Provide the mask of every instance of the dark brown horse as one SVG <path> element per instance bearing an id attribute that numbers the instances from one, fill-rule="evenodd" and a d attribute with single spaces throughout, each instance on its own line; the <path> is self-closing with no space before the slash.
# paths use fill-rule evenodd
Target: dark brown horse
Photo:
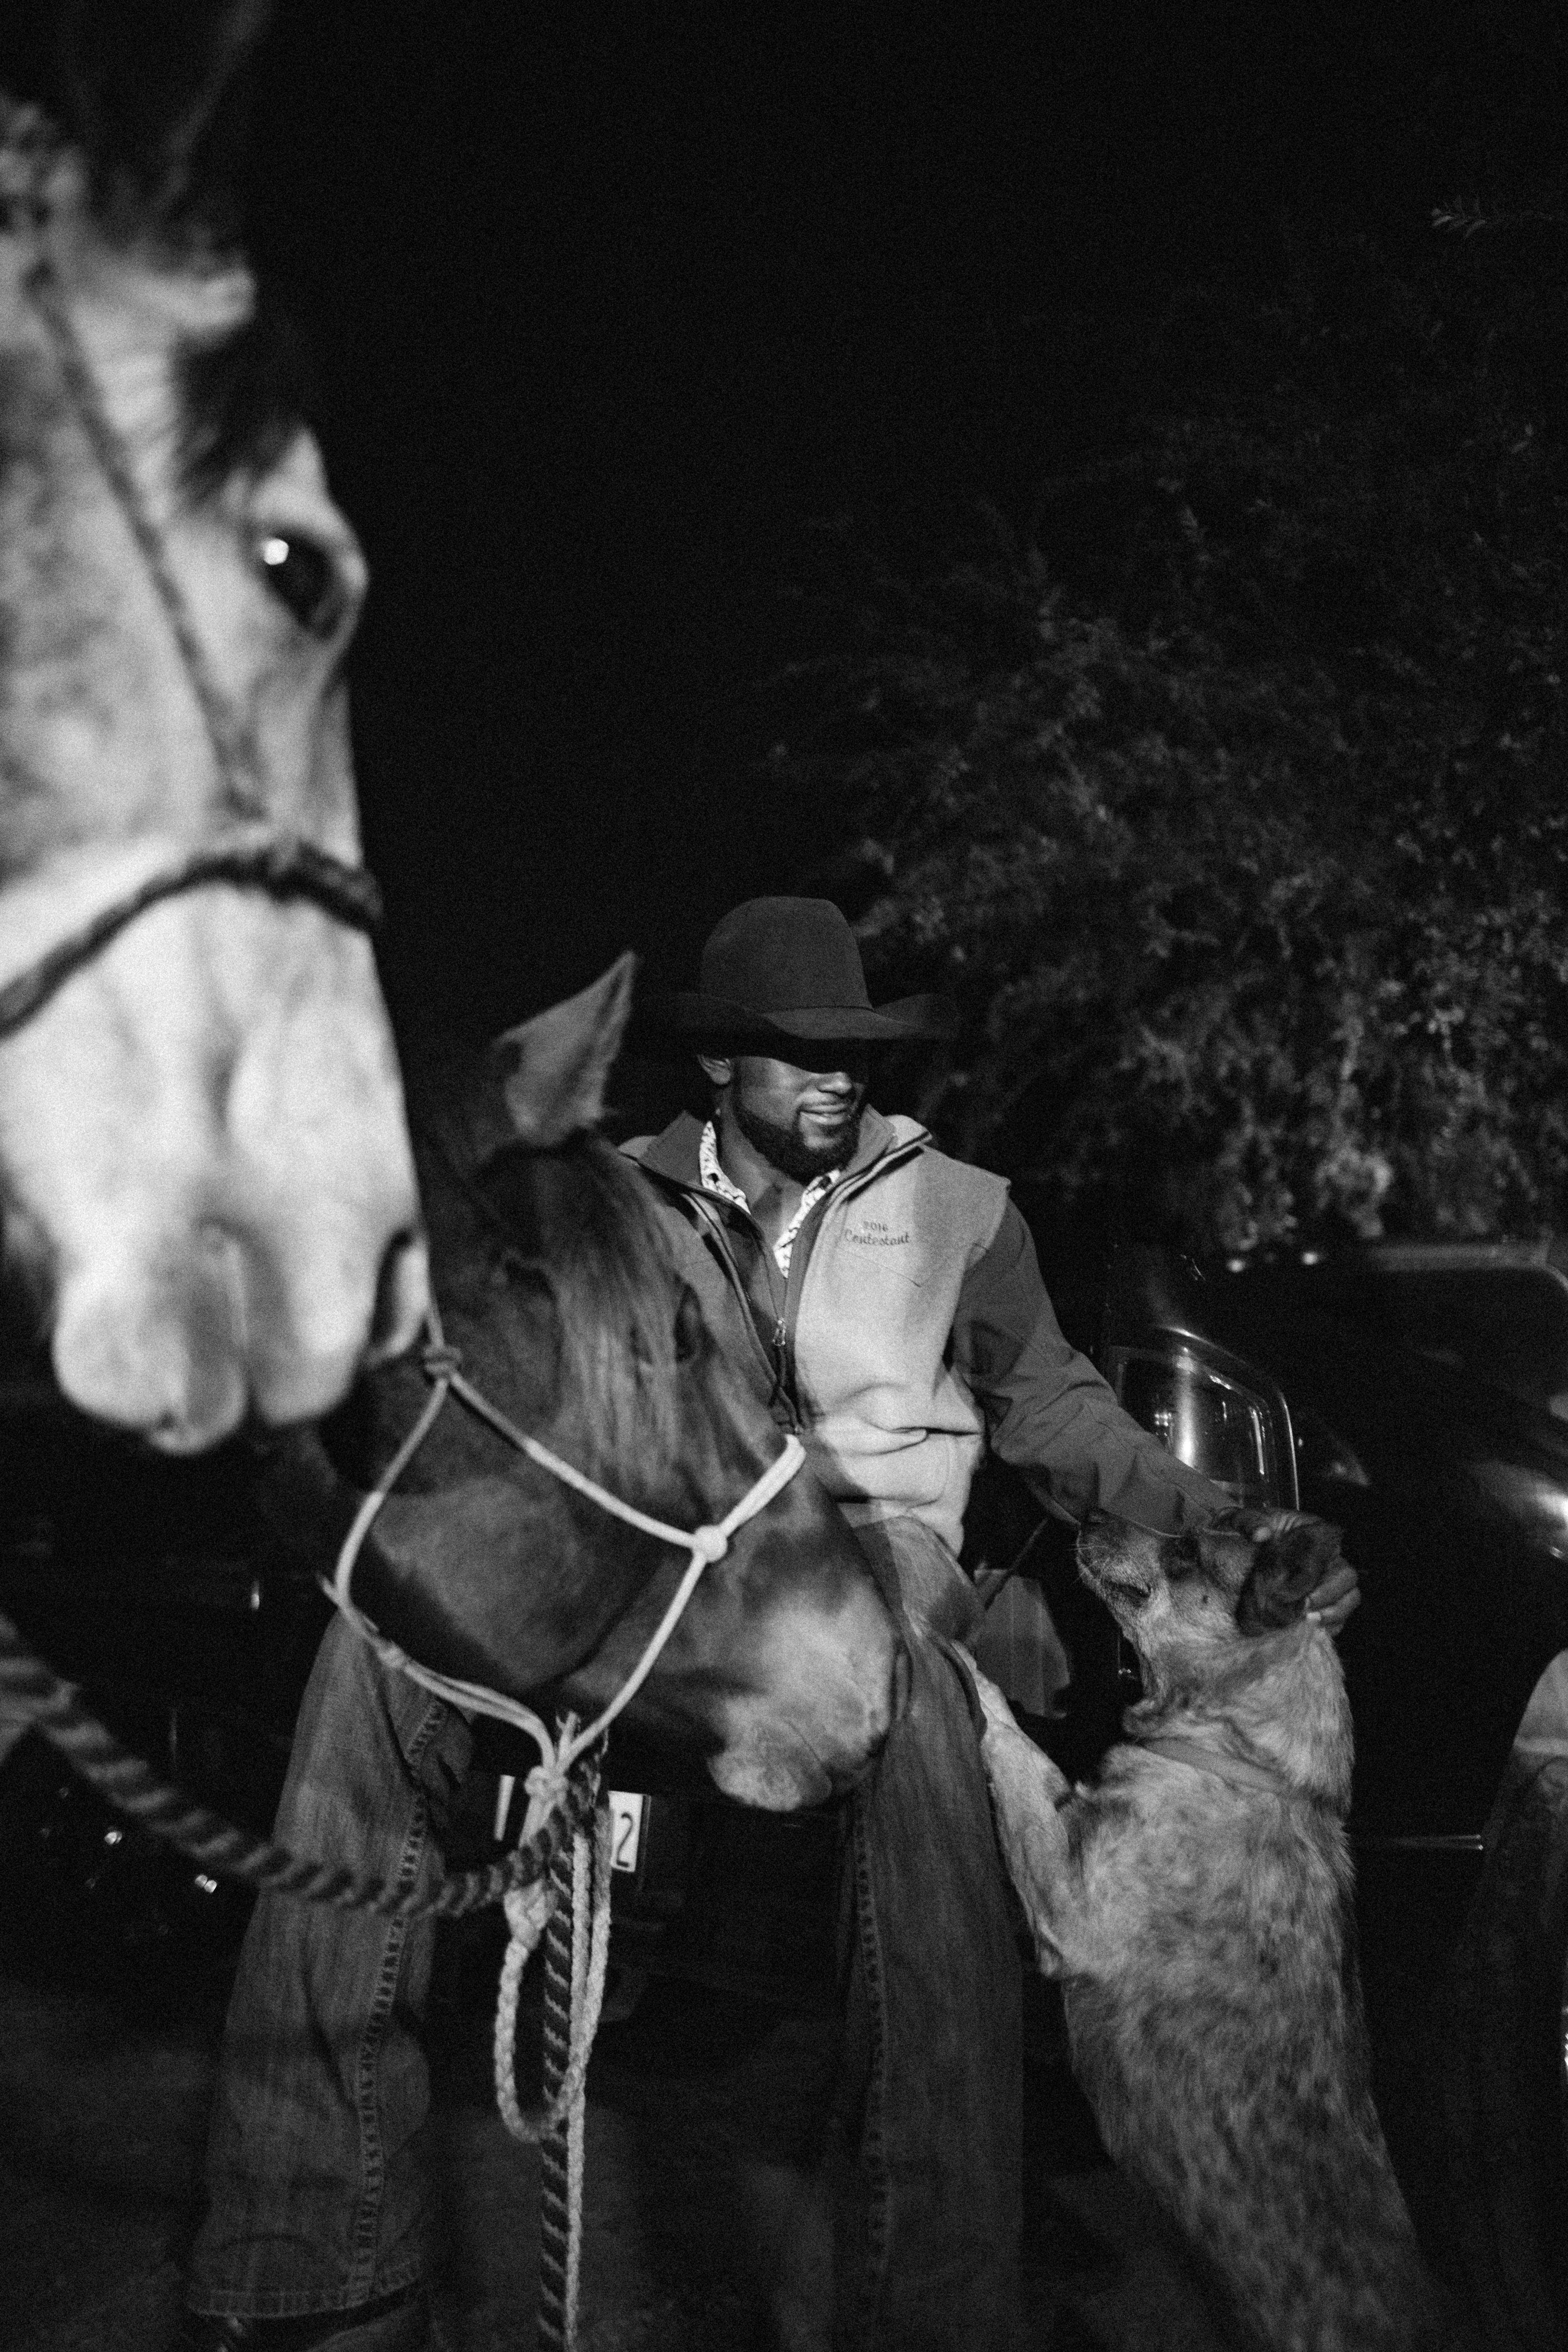
<path id="1" fill-rule="evenodd" d="M 685 1529 L 721 1519 L 781 1452 L 783 1434 L 723 1363 L 676 1261 L 670 1231 L 645 1179 L 594 1131 L 630 997 L 630 958 L 580 996 L 501 1040 L 486 1068 L 422 1118 L 421 1171 L 442 1319 L 468 1380 L 513 1422 L 633 1506 Z M 378 1518 L 353 1577 L 355 1601 L 391 1639 L 427 1667 L 514 1696 L 595 1713 L 631 1671 L 688 1564 L 685 1551 L 625 1526 L 511 1448 L 451 1400 Z M 782 1810 L 818 1801 L 854 1781 L 873 1756 L 897 1711 L 907 1674 L 902 1650 L 865 1561 L 837 1511 L 803 1469 L 707 1570 L 629 1720 L 649 1740 L 701 1752 L 720 1789 L 751 1804 Z M 374 1373 L 361 1387 L 350 1450 L 331 1432 L 334 1454 L 362 1483 L 385 1462 L 429 1394 L 413 1358 Z M 295 1446 L 284 1508 L 325 1559 L 358 1500 L 315 1445 Z"/>

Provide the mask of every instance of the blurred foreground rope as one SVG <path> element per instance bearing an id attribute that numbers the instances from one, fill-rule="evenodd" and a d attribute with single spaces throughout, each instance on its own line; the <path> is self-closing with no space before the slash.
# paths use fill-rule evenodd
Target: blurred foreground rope
<path id="1" fill-rule="evenodd" d="M 538 1883 L 593 1821 L 598 1778 L 598 1754 L 586 1753 L 574 1763 L 563 1784 L 561 1801 L 547 1819 L 499 1863 L 447 1878 L 428 1896 L 402 1892 L 379 1877 L 311 1861 L 237 1827 L 163 1781 L 88 1712 L 78 1692 L 29 1650 L 9 1621 L 0 1615 L 0 1719 L 23 1717 L 61 1753 L 78 1773 L 132 1821 L 210 1871 L 269 1892 L 343 1909 L 365 1909 L 394 1917 L 460 1916 L 503 1901 L 508 1892 Z"/>

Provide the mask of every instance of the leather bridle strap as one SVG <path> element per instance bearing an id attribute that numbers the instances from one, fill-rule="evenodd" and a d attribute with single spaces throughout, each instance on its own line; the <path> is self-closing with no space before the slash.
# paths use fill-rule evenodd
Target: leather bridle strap
<path id="1" fill-rule="evenodd" d="M 306 839 L 257 825 L 240 826 L 174 852 L 164 865 L 89 916 L 0 986 L 0 1040 L 20 1029 L 68 978 L 150 907 L 190 889 L 218 882 L 258 888 L 278 898 L 303 897 L 313 900 L 344 924 L 373 933 L 382 921 L 381 896 L 374 877 L 364 869 L 349 866 Z"/>
<path id="2" fill-rule="evenodd" d="M 56 274 L 46 257 L 38 257 L 26 273 L 25 289 L 48 335 L 67 392 L 94 457 L 121 512 L 166 618 L 207 736 L 221 782 L 224 824 L 216 833 L 172 845 L 167 857 L 0 983 L 0 1041 L 23 1026 L 66 980 L 152 905 L 215 882 L 258 888 L 275 898 L 308 897 L 340 921 L 370 933 L 380 926 L 382 900 L 373 876 L 301 835 L 281 831 L 268 820 L 255 748 L 242 719 L 221 687 L 171 563 L 163 539 L 104 404 Z M 104 845 L 107 853 L 134 854 L 141 842 L 132 837 Z"/>
<path id="3" fill-rule="evenodd" d="M 46 257 L 39 256 L 26 273 L 25 289 L 49 336 L 64 384 L 93 454 L 130 530 L 169 625 L 207 734 L 231 815 L 253 821 L 264 817 L 255 749 L 245 726 L 216 677 L 182 588 L 169 562 L 164 540 L 130 463 L 123 440 L 110 418 L 56 272 Z"/>

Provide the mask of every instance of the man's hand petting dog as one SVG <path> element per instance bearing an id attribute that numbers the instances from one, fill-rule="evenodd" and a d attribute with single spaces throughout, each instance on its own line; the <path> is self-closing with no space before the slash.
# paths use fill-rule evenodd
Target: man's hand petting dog
<path id="1" fill-rule="evenodd" d="M 1320 1624 L 1331 1635 L 1338 1636 L 1361 1601 L 1358 1574 L 1354 1567 L 1339 1552 L 1308 1599 L 1305 1613 L 1309 1621 Z M 1247 1535 L 1255 1543 L 1262 1544 L 1293 1527 L 1327 1525 L 1313 1515 L 1287 1509 L 1239 1506 L 1220 1515 L 1212 1524 Z"/>

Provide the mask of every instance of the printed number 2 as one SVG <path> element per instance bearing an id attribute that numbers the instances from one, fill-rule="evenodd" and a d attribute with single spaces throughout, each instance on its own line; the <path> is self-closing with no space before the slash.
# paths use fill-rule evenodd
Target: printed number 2
<path id="1" fill-rule="evenodd" d="M 611 1790 L 609 1797 L 612 1828 L 612 1865 L 618 1870 L 633 1873 L 636 1869 L 639 1852 L 644 1801 L 643 1793 Z"/>

